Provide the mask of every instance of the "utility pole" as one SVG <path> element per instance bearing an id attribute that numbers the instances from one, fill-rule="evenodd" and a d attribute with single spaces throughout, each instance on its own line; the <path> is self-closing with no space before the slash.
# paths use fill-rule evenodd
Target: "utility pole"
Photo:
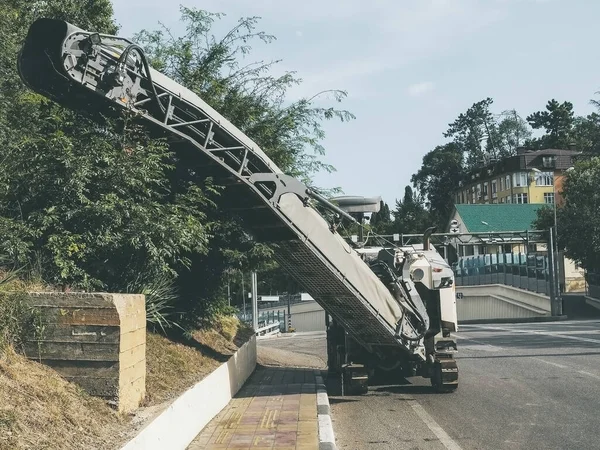
<path id="1" fill-rule="evenodd" d="M 547 247 L 548 251 L 548 261 L 550 281 L 550 286 L 551 316 L 556 316 L 560 314 L 557 307 L 559 302 L 557 301 L 556 282 L 555 262 L 554 253 L 554 228 L 552 227 L 548 230 L 550 231 L 549 238 L 549 242 Z"/>
<path id="2" fill-rule="evenodd" d="M 251 279 L 252 301 L 252 308 L 253 328 L 255 331 L 258 330 L 258 309 L 257 286 L 257 274 L 254 270 L 251 275 Z"/>
<path id="3" fill-rule="evenodd" d="M 288 308 L 287 315 L 287 320 L 286 329 L 289 333 L 291 326 L 291 294 L 292 284 L 288 282 L 287 297 L 287 304 Z"/>
<path id="4" fill-rule="evenodd" d="M 228 269 L 227 274 L 227 286 L 228 302 L 228 306 L 231 306 L 231 299 L 230 280 L 230 273 Z"/>
<path id="5" fill-rule="evenodd" d="M 560 287 L 560 276 L 561 272 L 560 263 L 561 258 L 560 257 L 558 241 L 558 233 L 557 210 L 557 199 L 556 184 L 553 173 L 553 177 L 552 184 L 553 182 L 554 218 L 554 230 L 555 234 L 554 236 L 556 255 L 555 261 L 556 267 L 556 292 L 558 308 L 558 314 L 562 316 L 562 303 Z"/>

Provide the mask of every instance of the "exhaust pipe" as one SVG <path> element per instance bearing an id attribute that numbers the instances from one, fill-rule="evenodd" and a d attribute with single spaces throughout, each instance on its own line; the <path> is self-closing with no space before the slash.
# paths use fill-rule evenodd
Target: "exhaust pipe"
<path id="1" fill-rule="evenodd" d="M 430 248 L 430 236 L 436 231 L 437 227 L 431 227 L 426 230 L 424 234 L 423 247 L 424 250 L 429 250 Z"/>

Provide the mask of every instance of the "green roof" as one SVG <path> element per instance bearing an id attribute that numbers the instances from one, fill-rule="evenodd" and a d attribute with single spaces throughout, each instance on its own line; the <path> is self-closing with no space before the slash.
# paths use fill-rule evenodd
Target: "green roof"
<path id="1" fill-rule="evenodd" d="M 536 211 L 546 205 L 542 204 L 458 204 L 454 206 L 466 228 L 463 232 L 495 232 L 524 231 L 533 229 L 533 222 L 537 217 Z"/>

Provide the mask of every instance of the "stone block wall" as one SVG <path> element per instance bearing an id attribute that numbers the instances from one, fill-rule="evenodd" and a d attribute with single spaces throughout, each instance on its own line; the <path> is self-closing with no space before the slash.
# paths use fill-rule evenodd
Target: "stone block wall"
<path id="1" fill-rule="evenodd" d="M 52 367 L 66 379 L 79 385 L 90 394 L 115 402 L 120 412 L 129 412 L 137 408 L 145 396 L 146 360 L 146 323 L 145 300 L 143 295 L 98 293 L 30 293 L 28 298 L 29 304 L 39 312 L 42 326 L 37 338 L 32 337 L 25 346 L 25 352 L 27 357 Z"/>

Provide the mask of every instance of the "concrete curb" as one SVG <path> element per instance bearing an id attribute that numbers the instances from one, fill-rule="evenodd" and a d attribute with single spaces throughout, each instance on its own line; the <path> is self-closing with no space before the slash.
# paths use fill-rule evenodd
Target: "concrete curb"
<path id="1" fill-rule="evenodd" d="M 254 336 L 224 363 L 205 378 L 189 389 L 179 397 L 164 411 L 144 428 L 136 436 L 123 446 L 120 450 L 185 450 L 188 446 L 202 430 L 232 399 L 253 372 L 256 366 L 257 355 L 256 350 L 256 337 Z"/>
<path id="2" fill-rule="evenodd" d="M 320 371 L 315 371 L 315 375 L 317 387 L 317 403 L 319 443 L 319 450 L 337 450 L 333 428 L 330 413 L 330 406 L 327 391 Z"/>

